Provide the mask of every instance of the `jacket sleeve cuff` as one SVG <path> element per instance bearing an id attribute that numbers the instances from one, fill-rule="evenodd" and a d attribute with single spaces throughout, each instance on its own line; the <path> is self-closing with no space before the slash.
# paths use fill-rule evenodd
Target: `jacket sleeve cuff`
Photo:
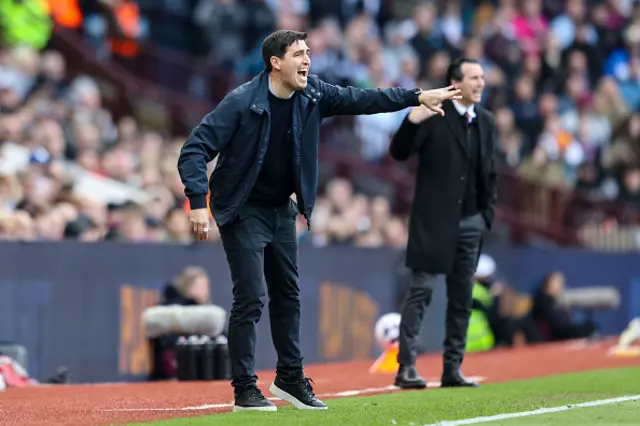
<path id="1" fill-rule="evenodd" d="M 415 89 L 411 90 L 406 90 L 404 93 L 404 101 L 407 107 L 420 105 L 419 98 L 419 89 Z"/>
<path id="2" fill-rule="evenodd" d="M 207 208 L 207 196 L 205 195 L 198 195 L 200 196 L 195 196 L 190 198 L 190 207 L 192 210 L 199 209 Z"/>
<path id="3" fill-rule="evenodd" d="M 409 113 L 407 113 L 403 121 L 403 126 L 404 126 L 408 129 L 415 131 L 420 127 L 420 124 L 413 123 L 409 118 Z"/>

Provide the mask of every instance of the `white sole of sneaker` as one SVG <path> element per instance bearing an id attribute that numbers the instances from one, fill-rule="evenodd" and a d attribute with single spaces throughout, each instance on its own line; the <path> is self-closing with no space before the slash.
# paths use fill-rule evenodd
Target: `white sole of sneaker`
<path id="1" fill-rule="evenodd" d="M 250 407 L 234 406 L 232 410 L 233 412 L 252 411 L 274 412 L 277 411 L 277 407 L 275 406 L 253 407 Z"/>
<path id="2" fill-rule="evenodd" d="M 273 383 L 272 383 L 269 389 L 270 393 L 280 399 L 290 403 L 297 409 L 310 410 L 327 410 L 328 407 L 317 407 L 309 406 L 303 403 L 288 393 L 279 388 Z"/>

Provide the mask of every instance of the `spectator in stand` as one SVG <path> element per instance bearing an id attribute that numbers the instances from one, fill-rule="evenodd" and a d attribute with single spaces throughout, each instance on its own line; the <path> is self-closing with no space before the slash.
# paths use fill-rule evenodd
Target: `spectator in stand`
<path id="1" fill-rule="evenodd" d="M 239 57 L 237 53 L 243 51 L 245 43 L 244 32 L 248 18 L 248 12 L 240 0 L 200 0 L 194 12 L 193 19 L 195 23 L 201 26 L 207 37 L 210 58 L 217 66 L 232 68 L 236 65 L 236 61 Z"/>
<path id="2" fill-rule="evenodd" d="M 542 41 L 546 35 L 548 24 L 547 20 L 542 13 L 542 0 L 519 0 L 519 10 L 513 22 L 515 37 L 522 47 L 525 55 L 540 55 Z"/>
<path id="3" fill-rule="evenodd" d="M 634 166 L 636 167 L 631 167 L 623 171 L 622 176 L 622 180 L 623 184 L 619 194 L 620 201 L 631 205 L 640 210 L 640 166 Z"/>
<path id="4" fill-rule="evenodd" d="M 555 36 L 558 41 L 559 47 L 564 50 L 570 47 L 574 42 L 580 29 L 586 33 L 586 39 L 589 45 L 594 46 L 598 41 L 598 35 L 594 27 L 587 20 L 587 5 L 585 5 L 585 0 L 567 0 L 565 3 L 565 10 L 551 21 L 550 26 L 551 33 Z"/>
<path id="5" fill-rule="evenodd" d="M 605 75 L 615 77 L 620 85 L 626 102 L 634 110 L 640 108 L 640 21 L 629 26 L 624 33 L 624 45 L 614 51 L 607 57 L 605 65 Z M 634 9 L 640 9 L 639 2 Z M 635 13 L 640 16 L 640 11 Z"/>
<path id="6" fill-rule="evenodd" d="M 84 19 L 84 31 L 88 39 L 96 48 L 101 58 L 105 59 L 112 54 L 119 58 L 135 58 L 140 50 L 140 44 L 148 37 L 149 29 L 148 19 L 140 14 L 137 0 L 98 0 L 89 7 L 85 7 L 85 12 L 89 12 Z"/>
<path id="7" fill-rule="evenodd" d="M 27 46 L 38 50 L 44 48 L 48 43 L 51 33 L 53 25 L 49 12 L 48 5 L 43 0 L 0 0 L 0 37 L 6 46 Z"/>

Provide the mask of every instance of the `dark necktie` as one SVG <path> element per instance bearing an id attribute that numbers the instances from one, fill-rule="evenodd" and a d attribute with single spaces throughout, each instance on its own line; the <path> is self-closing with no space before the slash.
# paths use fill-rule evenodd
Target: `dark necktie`
<path id="1" fill-rule="evenodd" d="M 471 142 L 470 137 L 470 124 L 472 119 L 468 111 L 465 111 L 464 116 L 463 114 L 464 120 L 464 124 L 466 135 L 467 155 L 468 157 L 470 154 L 470 146 Z"/>

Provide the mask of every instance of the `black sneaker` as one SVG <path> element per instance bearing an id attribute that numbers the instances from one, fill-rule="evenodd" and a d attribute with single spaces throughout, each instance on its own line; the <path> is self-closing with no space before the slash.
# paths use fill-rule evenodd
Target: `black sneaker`
<path id="1" fill-rule="evenodd" d="M 275 396 L 290 403 L 295 407 L 299 409 L 322 410 L 326 410 L 327 406 L 315 396 L 311 383 L 313 383 L 310 379 L 306 377 L 296 381 L 290 382 L 285 382 L 277 376 L 276 377 L 269 390 Z"/>
<path id="2" fill-rule="evenodd" d="M 277 411 L 277 407 L 271 402 L 263 396 L 262 392 L 256 387 L 249 387 L 235 392 L 234 391 L 235 399 L 235 403 L 233 409 L 234 412 L 241 411 Z"/>

